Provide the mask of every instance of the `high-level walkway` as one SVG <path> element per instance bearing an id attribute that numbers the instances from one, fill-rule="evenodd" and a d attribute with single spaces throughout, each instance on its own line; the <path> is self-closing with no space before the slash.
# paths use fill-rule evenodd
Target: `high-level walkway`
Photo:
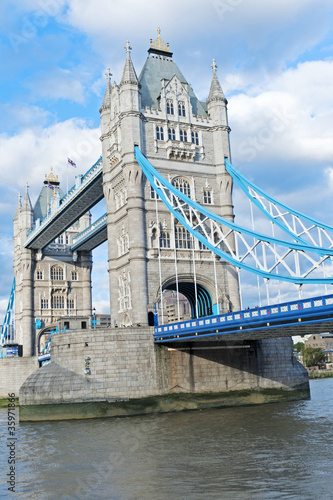
<path id="1" fill-rule="evenodd" d="M 60 235 L 77 220 L 99 202 L 104 197 L 103 190 L 103 186 L 102 157 L 87 171 L 85 175 L 77 177 L 75 185 L 69 191 L 59 202 L 57 206 L 49 211 L 45 217 L 40 221 L 38 220 L 35 227 L 29 233 L 25 243 L 25 247 L 31 249 L 42 249 Z"/>

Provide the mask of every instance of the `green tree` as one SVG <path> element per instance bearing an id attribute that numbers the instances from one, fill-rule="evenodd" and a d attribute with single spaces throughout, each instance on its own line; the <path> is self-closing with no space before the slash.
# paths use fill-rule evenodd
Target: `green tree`
<path id="1" fill-rule="evenodd" d="M 303 364 L 308 367 L 316 366 L 317 365 L 321 363 L 325 360 L 325 355 L 322 351 L 321 348 L 305 347 L 302 352 L 303 358 Z"/>
<path id="2" fill-rule="evenodd" d="M 296 343 L 293 346 L 294 351 L 297 351 L 295 352 L 300 353 L 305 347 L 305 346 L 304 342 L 300 342 L 300 341 Z"/>

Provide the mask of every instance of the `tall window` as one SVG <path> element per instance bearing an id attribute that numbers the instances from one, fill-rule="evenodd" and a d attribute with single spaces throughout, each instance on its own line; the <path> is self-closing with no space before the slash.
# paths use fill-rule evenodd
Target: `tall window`
<path id="1" fill-rule="evenodd" d="M 72 298 L 68 298 L 67 301 L 67 308 L 71 310 L 73 310 L 75 308 L 74 299 Z"/>
<path id="2" fill-rule="evenodd" d="M 155 198 L 159 199 L 159 197 L 155 190 L 154 189 L 152 185 L 150 187 L 150 198 L 153 199 L 157 199 Z"/>
<path id="3" fill-rule="evenodd" d="M 63 268 L 60 266 L 53 266 L 51 269 L 51 280 L 63 280 Z"/>
<path id="4" fill-rule="evenodd" d="M 176 225 L 175 228 L 175 245 L 177 249 L 191 249 L 192 247 L 191 235 L 190 234 L 185 228 L 186 227 Z"/>
<path id="5" fill-rule="evenodd" d="M 182 130 L 180 130 L 180 141 L 183 142 L 184 140 L 184 131 Z"/>
<path id="6" fill-rule="evenodd" d="M 170 248 L 170 233 L 163 231 L 161 231 L 160 236 L 160 248 Z"/>
<path id="7" fill-rule="evenodd" d="M 72 281 L 77 281 L 78 279 L 78 275 L 77 271 L 72 271 L 71 276 Z"/>
<path id="8" fill-rule="evenodd" d="M 175 129 L 168 128 L 168 139 L 171 140 L 176 140 L 176 138 Z"/>
<path id="9" fill-rule="evenodd" d="M 37 280 L 42 280 L 43 278 L 43 271 L 39 270 L 37 270 L 36 277 Z"/>
<path id="10" fill-rule="evenodd" d="M 190 185 L 188 181 L 186 179 L 179 177 L 172 181 L 173 186 L 184 194 L 189 197 L 191 197 Z"/>
<path id="11" fill-rule="evenodd" d="M 64 309 L 64 296 L 60 295 L 53 295 L 51 299 L 51 308 L 56 309 Z"/>
<path id="12" fill-rule="evenodd" d="M 179 116 L 184 116 L 185 118 L 185 103 L 181 101 L 178 104 L 178 112 Z"/>
<path id="13" fill-rule="evenodd" d="M 48 309 L 48 299 L 41 299 L 41 309 Z"/>
<path id="14" fill-rule="evenodd" d="M 212 195 L 211 190 L 207 189 L 209 190 L 204 190 L 204 203 L 207 204 L 211 204 L 212 202 Z"/>
<path id="15" fill-rule="evenodd" d="M 199 145 L 199 137 L 197 132 L 193 132 L 192 130 L 191 135 L 191 139 L 192 143 L 197 144 L 195 145 Z"/>
<path id="16" fill-rule="evenodd" d="M 169 99 L 167 101 L 167 114 L 175 115 L 174 114 L 174 108 L 173 101 Z"/>
<path id="17" fill-rule="evenodd" d="M 163 142 L 164 138 L 164 131 L 163 127 L 156 126 L 156 139 L 158 140 L 162 140 Z"/>

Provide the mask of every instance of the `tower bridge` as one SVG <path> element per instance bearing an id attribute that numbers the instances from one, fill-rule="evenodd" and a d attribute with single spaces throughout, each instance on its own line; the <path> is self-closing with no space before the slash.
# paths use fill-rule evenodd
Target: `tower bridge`
<path id="1" fill-rule="evenodd" d="M 15 327 L 17 344 L 23 345 L 23 357 L 34 357 L 41 335 L 52 330 L 61 321 L 80 320 L 81 328 L 52 335 L 52 362 L 27 379 L 20 392 L 24 405 L 46 405 L 50 403 L 142 398 L 174 393 L 223 393 L 233 386 L 251 391 L 271 388 L 301 397 L 308 396 L 307 373 L 293 358 L 290 336 L 332 327 L 332 296 L 242 311 L 239 272 L 252 272 L 267 281 L 274 279 L 297 284 L 332 284 L 333 229 L 281 204 L 248 181 L 230 162 L 229 133 L 227 102 L 218 78 L 216 62 L 212 63 L 212 79 L 207 100 L 200 101 L 173 59 L 173 54 L 158 33 L 157 40 L 151 43 L 146 61 L 138 78 L 131 57 L 131 46 L 126 44 L 126 58 L 120 83 L 112 82 L 108 70 L 106 89 L 100 110 L 102 156 L 75 185 L 65 196 L 61 192 L 58 180 L 48 175 L 34 208 L 27 192 L 18 205 L 14 220 Z M 105 241 L 108 245 L 108 270 L 112 329 L 90 330 L 83 327 L 92 312 L 91 289 L 92 250 Z M 238 184 L 253 204 L 267 216 L 273 227 L 272 235 L 263 234 L 259 228 L 245 228 L 233 222 L 232 183 Z M 190 305 L 190 317 L 182 321 L 177 303 L 177 322 L 165 322 L 165 293 L 168 289 L 186 297 Z M 104 197 L 107 212 L 92 224 L 89 210 Z M 78 398 L 70 397 L 69 380 L 77 387 Z M 52 200 L 48 202 L 50 183 L 53 188 Z M 51 397 L 43 390 L 52 385 Z M 210 345 L 210 355 L 205 352 L 207 340 Z M 195 355 L 190 351 L 196 342 Z M 2 332 L 2 345 L 7 335 Z"/>

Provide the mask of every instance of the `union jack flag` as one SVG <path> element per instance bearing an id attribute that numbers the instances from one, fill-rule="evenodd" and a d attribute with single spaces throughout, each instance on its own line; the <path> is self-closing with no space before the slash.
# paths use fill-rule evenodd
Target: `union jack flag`
<path id="1" fill-rule="evenodd" d="M 68 159 L 68 164 L 74 167 L 75 169 L 77 167 L 76 163 L 72 160 L 69 158 Z"/>
<path id="2" fill-rule="evenodd" d="M 48 183 L 48 187 L 52 190 L 54 190 L 54 186 L 49 182 Z"/>

